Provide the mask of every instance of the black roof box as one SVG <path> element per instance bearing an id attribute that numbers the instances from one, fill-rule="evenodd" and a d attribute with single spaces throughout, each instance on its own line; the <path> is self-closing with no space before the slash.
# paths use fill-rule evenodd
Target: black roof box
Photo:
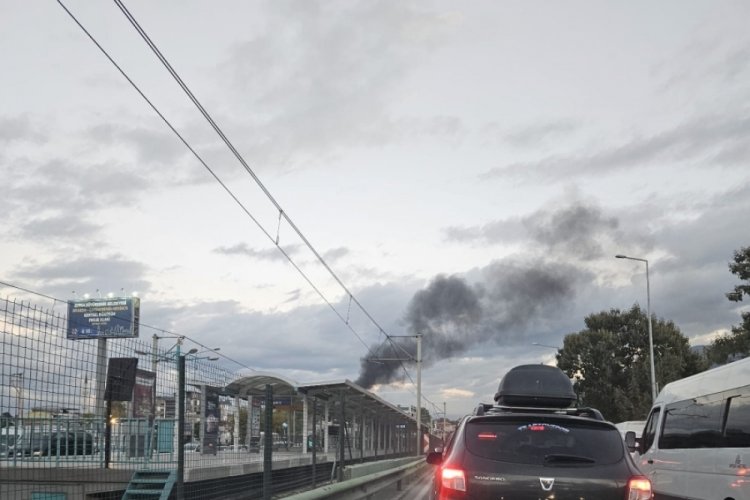
<path id="1" fill-rule="evenodd" d="M 568 408 L 577 398 L 571 381 L 563 371 L 556 367 L 539 364 L 533 365 L 521 365 L 513 368 L 507 372 L 500 382 L 499 387 L 494 399 L 497 404 L 507 406 Z"/>

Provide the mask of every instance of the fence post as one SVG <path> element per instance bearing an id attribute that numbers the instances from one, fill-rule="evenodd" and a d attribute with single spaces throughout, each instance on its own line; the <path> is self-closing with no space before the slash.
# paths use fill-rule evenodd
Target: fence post
<path id="1" fill-rule="evenodd" d="M 177 500 L 184 500 L 184 474 L 185 462 L 184 437 L 185 415 L 185 356 L 180 354 L 178 358 L 178 403 L 177 416 L 178 420 L 177 429 L 177 470 L 176 493 Z"/>
<path id="2" fill-rule="evenodd" d="M 343 389 L 340 393 L 340 411 L 339 434 L 339 459 L 338 480 L 339 482 L 343 481 L 344 476 L 345 446 L 346 435 L 345 428 L 346 430 L 345 419 L 346 415 L 345 408 L 345 395 Z"/>
<path id="3" fill-rule="evenodd" d="M 318 442 L 318 438 L 316 429 L 317 423 L 317 400 L 315 396 L 312 396 L 312 465 L 312 487 L 315 488 L 316 486 L 317 453 Z M 307 437 L 305 435 L 305 441 L 307 441 Z"/>
<path id="4" fill-rule="evenodd" d="M 263 481 L 263 500 L 271 500 L 272 492 L 272 461 L 273 439 L 273 390 L 271 384 L 266 384 L 265 389 L 265 414 L 264 437 Z"/>

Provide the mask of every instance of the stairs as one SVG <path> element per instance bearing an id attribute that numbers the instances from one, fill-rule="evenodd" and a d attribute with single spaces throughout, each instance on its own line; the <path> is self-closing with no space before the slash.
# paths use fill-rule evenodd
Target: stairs
<path id="1" fill-rule="evenodd" d="M 168 500 L 176 479 L 176 471 L 141 470 L 134 473 L 121 500 Z"/>

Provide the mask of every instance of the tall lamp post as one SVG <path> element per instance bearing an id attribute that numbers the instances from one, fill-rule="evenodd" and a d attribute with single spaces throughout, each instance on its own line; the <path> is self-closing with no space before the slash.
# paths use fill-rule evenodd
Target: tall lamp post
<path id="1" fill-rule="evenodd" d="M 648 326 L 649 341 L 650 363 L 651 382 L 652 390 L 652 403 L 657 397 L 657 385 L 655 373 L 655 368 L 654 351 L 652 325 L 650 306 L 650 292 L 649 269 L 648 259 L 632 257 L 620 254 L 614 256 L 619 259 L 625 259 L 637 261 L 645 263 L 646 269 L 647 295 L 647 304 Z"/>

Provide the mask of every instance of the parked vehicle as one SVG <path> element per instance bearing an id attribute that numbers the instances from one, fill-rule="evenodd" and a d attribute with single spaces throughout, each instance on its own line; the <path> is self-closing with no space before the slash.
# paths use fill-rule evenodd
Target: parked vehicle
<path id="1" fill-rule="evenodd" d="M 16 448 L 16 455 L 33 457 L 48 456 L 81 455 L 89 455 L 95 453 L 96 449 L 93 437 L 90 433 L 81 431 L 70 432 L 58 431 L 59 432 L 33 434 L 23 440 Z"/>
<path id="2" fill-rule="evenodd" d="M 603 419 L 600 412 L 591 408 L 570 408 L 576 397 L 569 379 L 559 368 L 542 365 L 522 365 L 509 371 L 502 380 L 494 404 L 480 404 L 472 415 L 463 418 L 444 450 L 427 454 L 427 462 L 435 465 L 432 498 L 442 500 L 467 499 L 516 500 L 545 499 L 568 500 L 590 499 L 603 500 L 652 500 L 650 482 L 637 469 L 617 428 Z"/>
<path id="3" fill-rule="evenodd" d="M 201 451 L 200 444 L 201 443 L 195 442 L 189 442 L 184 444 L 184 451 L 188 453 L 199 452 Z"/>
<path id="4" fill-rule="evenodd" d="M 22 442 L 23 438 L 23 430 L 14 426 L 8 426 L 0 429 L 0 458 L 11 456 L 15 454 L 16 446 L 17 444 Z"/>
<path id="5" fill-rule="evenodd" d="M 750 358 L 738 361 L 667 384 L 657 397 L 647 420 L 635 455 L 638 466 L 651 480 L 657 498 L 721 499 L 750 500 L 750 410 Z M 625 440 L 636 441 L 634 433 L 629 433 Z"/>

